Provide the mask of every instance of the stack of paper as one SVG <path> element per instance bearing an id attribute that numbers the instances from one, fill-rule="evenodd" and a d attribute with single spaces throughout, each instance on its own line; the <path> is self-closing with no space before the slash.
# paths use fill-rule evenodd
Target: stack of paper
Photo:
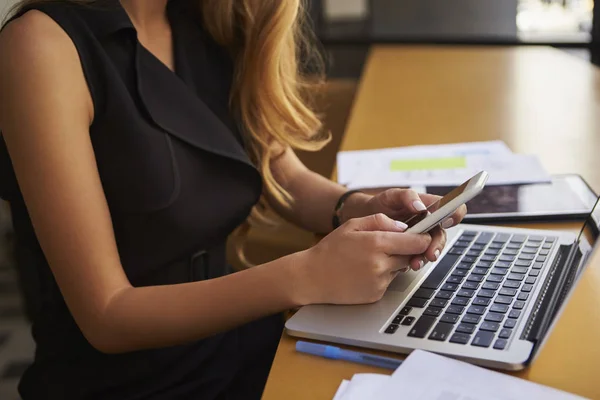
<path id="1" fill-rule="evenodd" d="M 416 349 L 391 376 L 372 374 L 357 374 L 349 381 L 343 381 L 333 400 L 396 399 L 427 400 L 529 400 L 533 399 L 556 400 L 581 400 L 581 397 L 507 375 L 482 368 L 466 363 Z"/>
<path id="2" fill-rule="evenodd" d="M 544 170 L 537 157 L 530 155 L 515 154 L 501 141 L 425 146 L 418 146 L 373 150 L 340 152 L 337 157 L 338 181 L 350 189 L 360 189 L 394 187 L 435 186 L 458 186 L 482 170 L 489 172 L 488 185 L 526 184 L 550 181 L 550 175 Z"/>

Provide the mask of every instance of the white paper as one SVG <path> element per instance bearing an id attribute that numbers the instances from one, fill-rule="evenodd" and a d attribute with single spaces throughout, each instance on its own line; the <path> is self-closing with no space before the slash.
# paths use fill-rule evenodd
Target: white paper
<path id="1" fill-rule="evenodd" d="M 507 375 L 489 370 L 466 363 L 420 350 L 415 350 L 394 373 L 384 386 L 364 399 L 374 399 L 397 398 L 400 392 L 405 399 L 418 400 L 528 400 L 534 399 L 555 400 L 580 400 L 584 398 L 564 392 Z"/>
<path id="2" fill-rule="evenodd" d="M 338 182 L 347 185 L 356 179 L 358 175 L 366 172 L 373 177 L 377 176 L 383 171 L 388 171 L 391 160 L 424 159 L 464 156 L 499 156 L 504 155 L 508 156 L 513 154 L 503 141 L 489 141 L 487 142 L 477 142 L 453 144 L 415 146 L 372 150 L 348 151 L 337 153 L 337 166 Z"/>
<path id="3" fill-rule="evenodd" d="M 347 20 L 360 20 L 366 18 L 369 10 L 367 0 L 327 0 L 323 3 L 324 7 L 324 16 L 328 21 Z"/>
<path id="4" fill-rule="evenodd" d="M 356 374 L 349 383 L 345 387 L 341 397 L 339 399 L 335 398 L 333 400 L 357 400 L 370 399 L 373 393 L 375 393 L 388 383 L 390 376 L 377 374 Z"/>
<path id="5" fill-rule="evenodd" d="M 334 400 L 342 400 L 345 392 L 350 381 L 346 380 L 343 380 L 338 389 L 333 399 Z"/>

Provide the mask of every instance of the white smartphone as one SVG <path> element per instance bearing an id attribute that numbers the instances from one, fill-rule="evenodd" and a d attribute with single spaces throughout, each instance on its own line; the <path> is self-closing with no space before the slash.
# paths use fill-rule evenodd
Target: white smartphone
<path id="1" fill-rule="evenodd" d="M 483 189 L 488 178 L 488 172 L 482 171 L 429 206 L 428 205 L 427 211 L 413 216 L 405 222 L 408 226 L 406 232 L 415 233 L 425 233 L 431 230 L 456 211 L 459 207 L 477 196 Z"/>

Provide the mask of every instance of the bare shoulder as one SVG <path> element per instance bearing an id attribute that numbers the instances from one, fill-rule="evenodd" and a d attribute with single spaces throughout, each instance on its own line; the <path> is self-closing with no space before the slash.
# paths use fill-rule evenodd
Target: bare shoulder
<path id="1" fill-rule="evenodd" d="M 0 91 L 12 95 L 21 92 L 32 94 L 42 94 L 54 91 L 57 86 L 70 88 L 77 101 L 86 101 L 89 95 L 78 53 L 73 42 L 66 32 L 51 18 L 45 13 L 35 10 L 30 10 L 20 17 L 8 23 L 0 33 Z"/>

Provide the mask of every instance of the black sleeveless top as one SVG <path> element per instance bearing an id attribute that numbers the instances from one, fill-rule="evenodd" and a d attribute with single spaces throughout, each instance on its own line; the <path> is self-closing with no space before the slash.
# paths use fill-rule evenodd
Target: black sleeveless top
<path id="1" fill-rule="evenodd" d="M 167 13 L 172 27 L 176 72 L 169 69 L 140 44 L 128 15 L 117 0 L 101 0 L 89 6 L 57 1 L 30 6 L 47 14 L 69 35 L 76 47 L 93 101 L 95 114 L 90 134 L 104 191 L 109 205 L 121 262 L 132 285 L 139 286 L 180 283 L 225 275 L 225 242 L 228 235 L 246 219 L 261 194 L 261 176 L 246 154 L 237 119 L 230 113 L 228 104 L 233 72 L 232 62 L 226 51 L 215 44 L 201 26 L 199 12 L 186 6 L 194 1 L 170 0 Z M 116 355 L 103 354 L 93 348 L 82 335 L 66 306 L 38 243 L 21 196 L 4 142 L 0 140 L 0 194 L 10 202 L 18 245 L 29 253 L 27 264 L 18 266 L 28 270 L 36 279 L 37 306 L 33 321 L 33 334 L 37 345 L 35 361 L 22 378 L 20 389 L 23 398 L 185 398 L 207 382 L 222 379 L 218 372 L 234 361 L 236 350 L 224 340 L 231 332 L 187 345 Z"/>

